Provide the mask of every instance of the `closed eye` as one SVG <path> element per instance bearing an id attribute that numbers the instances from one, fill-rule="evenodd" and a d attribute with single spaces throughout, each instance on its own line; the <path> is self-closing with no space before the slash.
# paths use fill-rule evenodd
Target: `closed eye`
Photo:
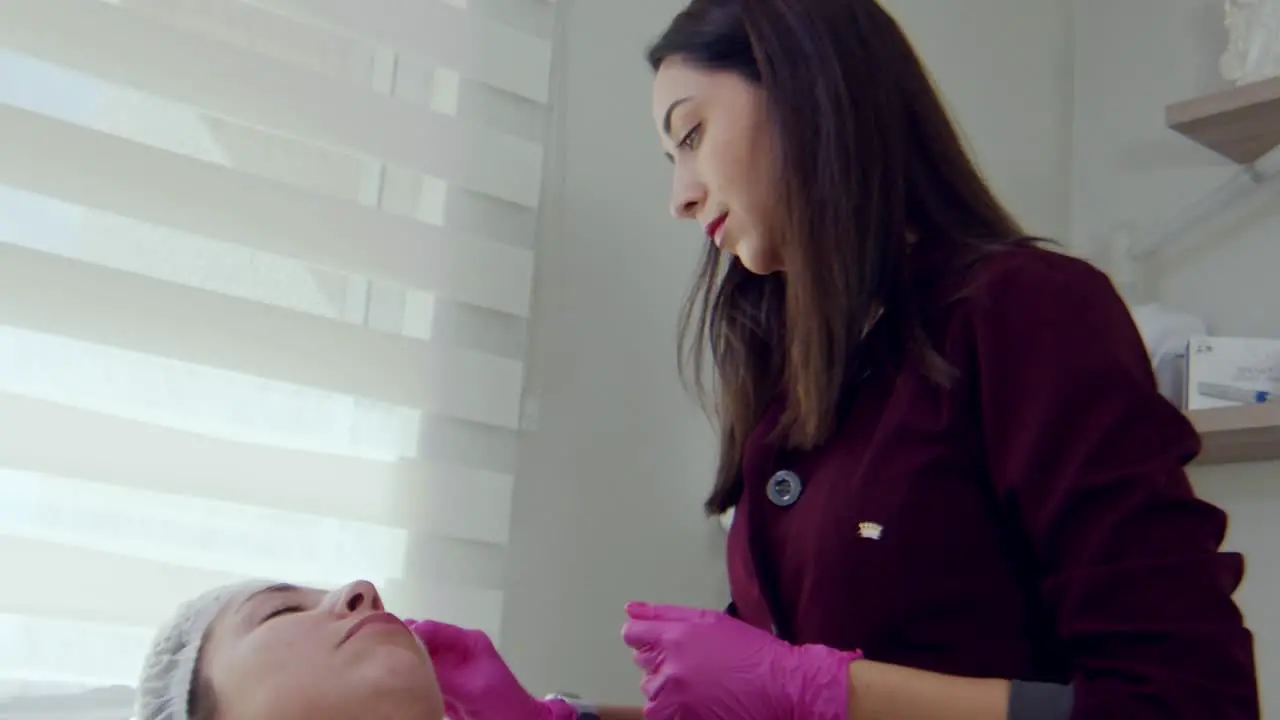
<path id="1" fill-rule="evenodd" d="M 290 605 L 274 610 L 262 619 L 261 623 L 264 623 L 277 617 L 284 615 L 303 612 L 304 608 L 294 605 Z"/>

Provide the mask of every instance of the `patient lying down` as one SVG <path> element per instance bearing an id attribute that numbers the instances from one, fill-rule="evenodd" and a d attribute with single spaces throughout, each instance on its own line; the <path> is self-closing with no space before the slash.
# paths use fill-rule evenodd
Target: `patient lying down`
<path id="1" fill-rule="evenodd" d="M 440 690 L 427 652 L 405 625 L 384 610 L 378 591 L 368 582 L 356 582 L 333 591 L 259 582 L 215 589 L 185 604 L 157 635 L 144 668 L 138 692 L 137 720 L 441 720 L 444 713 Z"/>

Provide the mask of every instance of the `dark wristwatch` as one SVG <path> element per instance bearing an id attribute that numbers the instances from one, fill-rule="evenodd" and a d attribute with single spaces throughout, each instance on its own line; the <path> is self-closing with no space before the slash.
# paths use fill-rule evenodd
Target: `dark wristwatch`
<path id="1" fill-rule="evenodd" d="M 577 696 L 569 693 L 554 693 L 544 698 L 547 700 L 560 700 L 566 702 L 574 708 L 577 714 L 578 720 L 600 720 L 597 708 L 595 706 L 585 702 Z"/>

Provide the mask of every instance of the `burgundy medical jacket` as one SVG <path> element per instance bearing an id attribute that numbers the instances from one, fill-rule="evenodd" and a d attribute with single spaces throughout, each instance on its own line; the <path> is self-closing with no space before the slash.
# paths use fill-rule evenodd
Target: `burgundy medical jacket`
<path id="1" fill-rule="evenodd" d="M 789 641 L 863 650 L 869 659 L 949 674 L 1072 684 L 1075 696 L 1073 717 L 1085 720 L 1252 720 L 1260 717 L 1252 638 L 1232 597 L 1243 576 L 1243 557 L 1219 551 L 1228 525 L 1224 512 L 1196 498 L 1182 467 L 1200 451 L 1198 434 L 1183 414 L 1159 394 L 1143 342 L 1125 305 L 1106 276 L 1085 262 L 1047 250 L 1027 248 L 999 252 L 978 263 L 964 278 L 952 278 L 923 251 L 913 258 L 915 287 L 930 308 L 925 321 L 936 348 L 959 374 L 946 388 L 926 378 L 916 363 L 893 357 L 888 314 L 869 331 L 838 430 L 826 445 L 807 452 L 782 450 L 769 439 L 783 406 L 776 402 L 748 441 L 743 464 L 744 490 L 727 540 L 732 613 Z"/>

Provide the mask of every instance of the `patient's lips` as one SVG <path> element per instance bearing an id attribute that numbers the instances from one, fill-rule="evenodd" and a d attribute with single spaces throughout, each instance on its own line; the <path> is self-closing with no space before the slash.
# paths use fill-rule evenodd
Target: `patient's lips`
<path id="1" fill-rule="evenodd" d="M 387 612 L 373 612 L 352 623 L 343 636 L 339 644 L 343 644 L 356 635 L 364 631 L 390 627 L 398 628 L 398 632 L 409 632 L 409 630 L 397 616 Z"/>

